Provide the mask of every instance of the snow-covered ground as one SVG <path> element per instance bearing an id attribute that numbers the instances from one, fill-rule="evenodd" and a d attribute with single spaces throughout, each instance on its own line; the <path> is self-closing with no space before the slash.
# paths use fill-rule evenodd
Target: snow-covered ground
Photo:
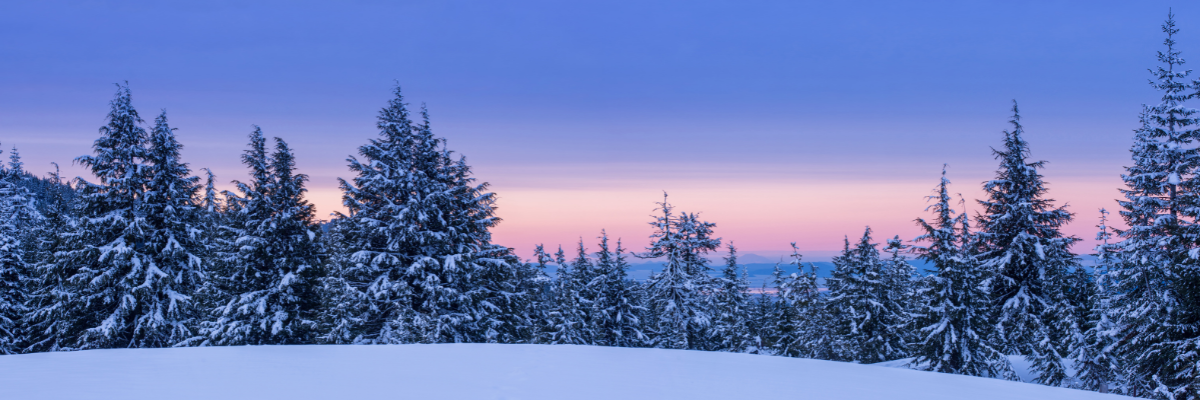
<path id="1" fill-rule="evenodd" d="M 1054 399 L 1058 400 L 1120 398 L 1111 395 L 998 380 L 826 361 L 710 352 L 571 346 L 470 344 L 359 346 L 268 346 L 103 350 L 0 356 L 0 398 L 7 399 L 427 399 L 809 399 L 974 399 L 979 400 Z"/>
<path id="2" fill-rule="evenodd" d="M 1017 355 L 1010 355 L 1008 358 L 1014 370 L 1023 382 L 1031 382 L 1037 377 L 1031 370 L 1031 362 L 1023 356 Z M 912 358 L 903 359 L 877 363 L 871 365 L 897 368 L 908 368 Z M 1068 378 L 1064 385 L 1071 385 L 1077 382 L 1073 377 L 1076 373 L 1073 363 L 1075 362 L 1070 359 L 1064 359 L 1064 365 Z"/>

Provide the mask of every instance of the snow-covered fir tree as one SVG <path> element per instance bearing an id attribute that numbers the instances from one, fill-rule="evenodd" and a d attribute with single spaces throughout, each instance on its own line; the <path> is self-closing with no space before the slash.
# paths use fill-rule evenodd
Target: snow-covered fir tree
<path id="1" fill-rule="evenodd" d="M 143 217 L 148 234 L 141 245 L 149 257 L 140 260 L 146 274 L 136 289 L 140 294 L 142 312 L 135 321 L 134 337 L 138 340 L 137 347 L 166 347 L 174 345 L 194 336 L 198 310 L 194 295 L 204 282 L 204 269 L 201 258 L 207 254 L 197 208 L 194 202 L 198 188 L 198 178 L 191 175 L 188 165 L 180 161 L 180 146 L 164 112 L 156 118 L 148 139 L 148 150 L 145 157 L 146 187 L 137 213 Z"/>
<path id="2" fill-rule="evenodd" d="M 167 288 L 160 283 L 169 276 L 155 264 L 154 228 L 147 219 L 146 192 L 150 177 L 148 135 L 132 103 L 128 86 L 120 86 L 107 119 L 109 123 L 100 129 L 101 137 L 94 142 L 94 155 L 77 157 L 77 162 L 86 167 L 100 180 L 97 184 L 78 179 L 81 190 L 82 217 L 73 231 L 65 234 L 69 249 L 57 253 L 55 263 L 69 268 L 66 314 L 60 317 L 68 319 L 71 326 L 64 333 L 72 347 L 81 349 L 98 348 L 161 346 L 164 337 L 174 338 L 170 324 L 164 323 L 164 304 L 180 298 L 163 290 Z"/>
<path id="3" fill-rule="evenodd" d="M 587 310 L 590 306 L 590 301 L 583 297 L 583 293 L 586 289 L 579 269 L 586 271 L 591 267 L 581 241 L 575 261 L 566 262 L 566 256 L 562 246 L 558 246 L 558 252 L 554 253 L 554 261 L 558 266 L 554 281 L 552 303 L 548 317 L 545 343 L 555 345 L 591 345 L 587 319 Z"/>
<path id="4" fill-rule="evenodd" d="M 1161 103 L 1145 108 L 1141 116 L 1142 127 L 1136 130 L 1131 151 L 1133 162 L 1122 176 L 1124 183 L 1121 215 L 1128 229 L 1116 231 L 1121 240 L 1116 246 L 1117 258 L 1112 275 L 1111 315 L 1119 317 L 1118 349 L 1126 363 L 1127 380 L 1123 387 L 1124 394 L 1169 399 L 1200 399 L 1196 388 L 1200 378 L 1195 367 L 1200 361 L 1197 344 L 1200 299 L 1193 294 L 1200 280 L 1196 270 L 1197 208 L 1196 173 L 1200 158 L 1195 142 L 1199 133 L 1195 110 L 1185 106 L 1186 101 L 1196 96 L 1197 84 L 1187 79 L 1191 71 L 1183 68 L 1184 61 L 1176 46 L 1175 37 L 1179 32 L 1170 13 L 1163 26 L 1165 51 L 1158 52 L 1159 67 L 1153 70 L 1151 86 L 1162 93 Z"/>
<path id="5" fill-rule="evenodd" d="M 1082 389 L 1097 391 L 1103 393 L 1109 393 L 1119 381 L 1123 369 L 1120 357 L 1115 352 L 1117 326 L 1110 314 L 1110 300 L 1111 284 L 1108 279 L 1116 261 L 1112 242 L 1113 235 L 1108 225 L 1108 210 L 1100 209 L 1101 216 L 1096 239 L 1099 243 L 1096 248 L 1096 263 L 1093 274 L 1094 278 L 1092 296 L 1089 300 L 1088 324 L 1076 344 L 1071 356 L 1075 361 L 1076 373 L 1075 377 Z"/>
<path id="6" fill-rule="evenodd" d="M 57 164 L 48 181 L 50 189 L 42 199 L 44 221 L 34 225 L 29 233 L 32 243 L 31 274 L 26 286 L 28 312 L 22 318 L 21 326 L 27 327 L 28 341 L 23 352 L 53 351 L 72 348 L 71 336 L 66 335 L 74 325 L 69 303 L 73 293 L 68 281 L 75 271 L 74 265 L 58 263 L 57 255 L 60 251 L 67 250 L 72 242 L 66 238 L 66 233 L 75 231 L 78 223 L 75 204 L 66 194 L 75 192 L 61 180 Z"/>
<path id="7" fill-rule="evenodd" d="M 735 352 L 749 352 L 757 350 L 759 344 L 749 331 L 747 318 L 750 318 L 750 299 L 748 291 L 749 287 L 745 267 L 738 264 L 736 247 L 731 243 L 726 245 L 729 252 L 725 259 L 725 265 L 718 280 L 719 289 L 715 294 L 713 302 L 715 315 L 713 331 L 716 350 Z"/>
<path id="8" fill-rule="evenodd" d="M 923 301 L 916 313 L 914 332 L 918 337 L 913 346 L 914 359 L 911 364 L 917 368 L 938 372 L 977 376 L 1017 379 L 1006 355 L 991 344 L 990 340 L 994 335 L 994 328 L 989 319 L 988 306 L 991 298 L 982 285 L 988 275 L 974 256 L 966 214 L 956 214 L 950 204 L 949 183 L 943 168 L 941 181 L 930 199 L 936 201 L 926 209 L 934 215 L 930 221 L 919 217 L 916 222 L 925 232 L 914 241 L 925 244 L 914 248 L 917 257 L 935 267 L 935 273 L 925 278 L 928 283 L 921 294 Z"/>
<path id="9" fill-rule="evenodd" d="M 11 161 L 7 169 L 0 170 L 0 354 L 17 354 L 27 345 L 30 333 L 24 323 L 25 316 L 29 311 L 27 303 L 30 299 L 30 283 L 34 276 L 33 265 L 37 254 L 31 250 L 30 244 L 37 239 L 29 235 L 33 228 L 42 222 L 42 218 L 36 207 L 34 195 L 21 183 L 27 178 L 15 146 L 11 153 Z"/>
<path id="10" fill-rule="evenodd" d="M 901 335 L 903 343 L 913 343 L 917 338 L 913 325 L 913 318 L 918 302 L 917 291 L 919 282 L 915 266 L 908 262 L 908 256 L 913 246 L 904 244 L 897 234 L 892 239 L 888 239 L 884 251 L 887 255 L 884 260 L 884 269 L 883 278 L 885 290 L 885 300 L 895 312 L 898 319 L 898 331 Z"/>
<path id="11" fill-rule="evenodd" d="M 776 265 L 773 274 L 773 283 L 776 290 L 774 300 L 770 300 L 764 289 L 757 307 L 761 316 L 757 331 L 763 347 L 763 352 L 789 357 L 795 357 L 825 359 L 837 359 L 842 350 L 841 342 L 833 337 L 826 308 L 826 296 L 822 296 L 819 291 L 816 264 L 809 264 L 809 271 L 804 271 L 802 256 L 793 241 L 790 265 L 796 267 L 797 271 L 786 275 L 780 265 Z"/>
<path id="12" fill-rule="evenodd" d="M 978 256 L 985 268 L 995 272 L 988 283 L 992 293 L 993 319 L 998 328 L 1001 348 L 1005 351 L 1026 356 L 1030 361 L 1038 383 L 1059 386 L 1067 376 L 1062 357 L 1071 338 L 1071 315 L 1064 288 L 1068 272 L 1080 264 L 1068 248 L 1079 239 L 1061 234 L 1060 228 L 1073 218 L 1064 207 L 1054 207 L 1052 199 L 1044 198 L 1047 190 L 1040 171 L 1045 165 L 1044 161 L 1027 162 L 1029 147 L 1024 138 L 1017 105 L 1014 100 L 1011 131 L 1005 131 L 1004 148 L 992 151 L 1000 163 L 996 178 L 984 183 L 987 199 L 978 201 L 985 209 L 980 218 L 981 230 L 979 234 L 987 250 Z"/>
<path id="13" fill-rule="evenodd" d="M 693 213 L 675 213 L 664 192 L 664 200 L 658 204 L 661 214 L 650 223 L 654 230 L 651 236 L 652 242 L 645 252 L 636 256 L 643 258 L 662 258 L 664 262 L 662 271 L 651 276 L 646 283 L 648 312 L 655 318 L 654 325 L 648 328 L 656 336 L 655 347 L 673 349 L 705 349 L 708 344 L 713 316 L 711 312 L 711 296 L 716 290 L 713 280 L 708 274 L 710 267 L 704 255 L 718 248 L 721 239 L 711 236 L 715 224 L 700 220 L 698 215 Z"/>
<path id="14" fill-rule="evenodd" d="M 557 266 L 555 279 L 552 288 L 552 296 L 546 323 L 547 327 L 543 332 L 544 337 L 539 341 L 550 344 L 589 344 L 585 336 L 584 315 L 582 309 L 586 306 L 581 298 L 580 279 L 576 278 L 575 268 L 580 262 L 567 262 L 564 250 L 560 246 L 554 256 L 554 262 Z"/>
<path id="15" fill-rule="evenodd" d="M 637 347 L 645 343 L 647 337 L 643 334 L 642 321 L 643 308 L 638 303 L 637 284 L 629 279 L 628 274 L 629 265 L 625 255 L 626 251 L 618 238 L 616 249 L 610 249 L 609 241 L 606 231 L 602 230 L 598 250 L 595 254 L 595 274 L 591 281 L 595 294 L 593 306 L 595 312 L 595 342 L 599 345 L 626 347 Z"/>
<path id="16" fill-rule="evenodd" d="M 343 201 L 350 212 L 344 237 L 350 265 L 341 268 L 350 285 L 367 294 L 366 304 L 349 308 L 366 310 L 358 331 L 364 343 L 517 341 L 519 328 L 511 318 L 521 314 L 514 310 L 520 305 L 516 271 L 517 260 L 508 249 L 491 243 L 490 229 L 500 221 L 494 214 L 495 194 L 487 192 L 488 184 L 476 184 L 464 159 L 445 149 L 444 140 L 433 135 L 426 112 L 422 125 L 414 124 L 398 87 L 378 118 L 379 137 L 358 148 L 363 160 L 352 157 L 348 159 L 356 178 L 341 181 Z"/>
<path id="17" fill-rule="evenodd" d="M 313 207 L 304 199 L 306 175 L 294 173 L 295 160 L 291 150 L 283 140 L 275 137 L 275 151 L 268 158 L 265 139 L 260 128 L 256 127 L 249 137 L 250 143 L 242 158 L 251 171 L 250 183 L 235 182 L 240 195 L 228 193 L 231 211 L 226 229 L 232 234 L 224 241 L 216 269 L 219 278 L 213 277 L 220 298 L 211 321 L 204 323 L 204 344 L 215 345 L 258 344 L 303 344 L 316 342 L 319 331 L 320 286 L 323 270 L 320 255 L 319 229 L 313 221 Z"/>
<path id="18" fill-rule="evenodd" d="M 525 294 L 525 303 L 522 313 L 529 322 L 522 328 L 521 343 L 541 343 L 548 329 L 547 322 L 553 307 L 553 286 L 554 280 L 546 272 L 547 267 L 553 263 L 553 258 L 544 249 L 544 244 L 535 245 L 534 256 L 531 262 L 526 262 L 518 272 L 518 280 L 521 285 L 521 292 Z"/>
<path id="19" fill-rule="evenodd" d="M 889 280 L 885 264 L 881 258 L 876 243 L 871 243 L 871 230 L 868 226 L 856 245 L 835 261 L 835 268 L 830 279 L 830 297 L 827 305 L 834 323 L 834 332 L 845 345 L 846 353 L 839 356 L 846 360 L 867 363 L 874 363 L 907 357 L 908 349 L 902 330 L 907 319 L 905 305 L 890 300 L 888 293 L 894 291 L 886 286 Z"/>

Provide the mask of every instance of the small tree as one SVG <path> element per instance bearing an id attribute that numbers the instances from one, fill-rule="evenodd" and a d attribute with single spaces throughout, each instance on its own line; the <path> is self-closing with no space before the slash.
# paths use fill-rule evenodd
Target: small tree
<path id="1" fill-rule="evenodd" d="M 712 237 L 712 230 L 715 224 L 699 220 L 698 215 L 688 213 L 674 214 L 665 194 L 657 210 L 663 213 L 650 223 L 655 230 L 651 236 L 652 242 L 645 253 L 636 255 L 641 258 L 665 258 L 663 270 L 651 276 L 647 283 L 647 308 L 657 319 L 653 330 L 657 336 L 656 347 L 675 349 L 702 349 L 706 346 L 712 321 L 709 295 L 715 291 L 709 272 L 708 262 L 704 255 L 720 246 L 720 239 Z"/>
<path id="2" fill-rule="evenodd" d="M 1005 354 L 994 347 L 989 341 L 994 335 L 994 327 L 989 323 L 988 314 L 989 295 L 982 286 L 988 275 L 973 254 L 972 243 L 965 214 L 956 215 L 950 204 L 949 183 L 943 168 L 942 178 L 933 196 L 927 198 L 936 202 L 926 208 L 934 214 L 932 221 L 919 218 L 915 221 L 925 232 L 914 241 L 928 245 L 913 248 L 918 258 L 932 264 L 937 271 L 926 279 L 928 283 L 921 294 L 923 302 L 917 312 L 914 323 L 918 337 L 913 349 L 915 356 L 910 365 L 916 368 L 938 372 L 987 377 L 1017 378 Z"/>
<path id="3" fill-rule="evenodd" d="M 1117 341 L 1114 335 L 1118 330 L 1114 320 L 1110 318 L 1110 308 L 1109 294 L 1111 290 L 1111 283 L 1107 281 L 1115 260 L 1112 244 L 1108 242 L 1113 236 L 1107 225 L 1108 211 L 1100 209 L 1101 216 L 1096 239 L 1100 243 L 1096 248 L 1095 286 L 1089 301 L 1090 307 L 1087 319 L 1089 323 L 1071 356 L 1075 361 L 1077 372 L 1075 376 L 1083 389 L 1107 393 L 1118 380 L 1119 373 L 1122 369 L 1121 359 L 1114 351 L 1114 345 Z"/>

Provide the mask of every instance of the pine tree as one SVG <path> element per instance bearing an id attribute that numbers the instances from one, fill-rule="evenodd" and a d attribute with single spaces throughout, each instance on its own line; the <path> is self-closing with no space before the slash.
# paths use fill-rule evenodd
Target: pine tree
<path id="1" fill-rule="evenodd" d="M 980 236 L 988 250 L 979 256 L 984 266 L 997 274 L 989 281 L 994 305 L 993 314 L 1004 350 L 1027 356 L 1037 374 L 1036 382 L 1053 386 L 1060 385 L 1067 375 L 1061 356 L 1072 335 L 1069 331 L 1071 317 L 1064 290 L 1067 272 L 1079 264 L 1068 248 L 1079 239 L 1063 235 L 1059 229 L 1073 218 L 1064 207 L 1055 207 L 1052 200 L 1044 197 L 1047 190 L 1039 172 L 1045 165 L 1045 161 L 1027 162 L 1029 147 L 1024 138 L 1018 110 L 1014 101 L 1012 121 L 1013 130 L 1005 132 L 1004 149 L 992 151 L 1001 162 L 996 178 L 983 184 L 988 199 L 978 201 L 984 208 Z"/>
<path id="2" fill-rule="evenodd" d="M 194 296 L 205 280 L 202 256 L 206 255 L 202 228 L 194 201 L 198 188 L 198 178 L 192 176 L 187 164 L 180 162 L 181 145 L 176 140 L 173 128 L 169 127 L 165 111 L 157 117 L 149 138 L 149 148 L 146 155 L 147 185 L 139 211 L 149 232 L 143 244 L 149 257 L 145 260 L 146 276 L 136 290 L 143 291 L 141 307 L 146 311 L 136 321 L 134 336 L 139 339 L 138 347 L 165 347 L 174 345 L 194 336 L 198 314 Z"/>
<path id="3" fill-rule="evenodd" d="M 710 268 L 704 255 L 720 246 L 720 239 L 711 236 L 715 224 L 699 220 L 698 214 L 690 213 L 675 214 L 665 195 L 657 210 L 663 213 L 650 223 L 655 230 L 651 236 L 652 242 L 645 253 L 636 255 L 641 258 L 666 258 L 662 271 L 651 276 L 647 283 L 647 306 L 649 313 L 657 318 L 653 331 L 656 336 L 655 347 L 674 349 L 706 349 L 712 320 L 709 295 L 717 290 L 708 273 Z"/>
<path id="4" fill-rule="evenodd" d="M 736 247 L 731 243 L 727 245 L 730 254 L 725 258 L 726 264 L 718 281 L 719 289 L 715 294 L 714 303 L 715 318 L 713 331 L 716 343 L 716 349 L 723 351 L 736 352 L 747 352 L 757 346 L 749 331 L 747 317 L 749 316 L 750 300 L 748 291 L 749 283 L 746 279 L 745 268 L 738 268 Z"/>
<path id="5" fill-rule="evenodd" d="M 545 337 L 549 315 L 553 307 L 553 286 L 554 280 L 546 272 L 547 266 L 553 262 L 552 256 L 545 252 L 542 243 L 535 246 L 533 262 L 526 262 L 518 272 L 518 279 L 521 284 L 521 292 L 525 294 L 525 306 L 522 314 L 528 319 L 528 323 L 523 328 L 522 339 L 521 343 L 542 343 Z"/>
<path id="6" fill-rule="evenodd" d="M 1131 152 L 1133 163 L 1122 177 L 1125 183 L 1120 213 L 1129 229 L 1117 231 L 1121 241 L 1116 245 L 1118 254 L 1111 280 L 1113 284 L 1111 300 L 1112 315 L 1120 317 L 1117 349 L 1127 363 L 1128 375 L 1124 390 L 1126 394 L 1171 399 L 1199 398 L 1195 385 L 1199 379 L 1195 366 L 1198 362 L 1196 335 L 1200 318 L 1194 289 L 1199 281 L 1192 253 L 1196 251 L 1197 184 L 1195 177 L 1200 155 L 1194 143 L 1200 133 L 1195 110 L 1184 106 L 1185 102 L 1193 98 L 1199 84 L 1186 81 L 1190 71 L 1182 68 L 1183 63 L 1174 38 L 1178 31 L 1171 13 L 1162 28 L 1166 36 L 1166 50 L 1158 53 L 1159 67 L 1153 71 L 1151 86 L 1162 93 L 1161 103 L 1152 107 L 1144 107 L 1141 116 L 1142 127 L 1136 130 Z"/>
<path id="7" fill-rule="evenodd" d="M 759 307 L 763 316 L 758 332 L 764 343 L 771 353 L 788 357 L 799 357 L 831 360 L 838 359 L 843 350 L 841 342 L 832 336 L 830 329 L 825 297 L 820 294 L 818 285 L 816 264 L 809 264 L 810 271 L 805 273 L 802 257 L 793 241 L 790 265 L 796 266 L 797 272 L 785 274 L 777 263 L 773 275 L 776 292 L 774 301 L 768 303 L 765 292 Z"/>
<path id="8" fill-rule="evenodd" d="M 359 148 L 363 161 L 349 157 L 350 168 L 358 175 L 350 181 L 342 180 L 343 200 L 350 212 L 345 239 L 351 262 L 344 271 L 351 285 L 367 294 L 361 337 L 368 343 L 518 341 L 519 322 L 511 319 L 523 302 L 517 286 L 516 259 L 507 248 L 492 244 L 489 229 L 501 221 L 494 214 L 495 194 L 487 192 L 488 184 L 475 184 L 465 160 L 444 148 L 444 139 L 433 136 L 427 112 L 422 111 L 423 124 L 413 124 L 398 86 L 394 97 L 379 114 L 380 137 Z"/>
<path id="9" fill-rule="evenodd" d="M 1115 339 L 1114 335 L 1117 331 L 1116 321 L 1110 318 L 1110 303 L 1109 294 L 1111 284 L 1108 280 L 1114 262 L 1113 245 L 1108 242 L 1113 236 L 1107 224 L 1109 212 L 1101 208 L 1101 216 L 1096 239 L 1100 243 L 1096 248 L 1096 265 L 1094 273 L 1094 289 L 1088 302 L 1090 306 L 1087 317 L 1088 325 L 1071 356 L 1074 360 L 1077 372 L 1075 377 L 1082 389 L 1108 393 L 1118 380 L 1120 373 L 1123 369 L 1120 358 L 1114 351 Z"/>
<path id="10" fill-rule="evenodd" d="M 250 167 L 252 180 L 249 184 L 235 182 L 241 195 L 226 194 L 235 205 L 227 229 L 237 236 L 224 242 L 218 287 L 224 298 L 215 311 L 215 320 L 205 323 L 206 344 L 224 345 L 245 344 L 304 344 L 317 342 L 321 300 L 319 288 L 323 272 L 320 250 L 319 231 L 313 221 L 313 207 L 304 199 L 306 175 L 294 173 L 295 160 L 291 150 L 283 140 L 275 137 L 276 147 L 269 159 L 266 154 L 266 140 L 257 126 L 250 136 L 250 147 L 243 156 L 243 163 Z"/>
<path id="11" fill-rule="evenodd" d="M 26 285 L 28 312 L 23 316 L 21 325 L 27 328 L 28 340 L 24 352 L 67 350 L 73 348 L 73 336 L 69 335 L 74 324 L 71 318 L 75 317 L 70 304 L 74 294 L 68 280 L 76 273 L 75 265 L 59 263 L 56 255 L 62 251 L 70 249 L 71 241 L 66 239 L 67 233 L 76 231 L 79 221 L 74 203 L 67 198 L 66 193 L 74 194 L 71 187 L 63 183 L 56 163 L 55 171 L 50 173 L 49 184 L 52 189 L 47 191 L 48 196 L 43 199 L 43 223 L 35 224 L 29 233 L 33 241 L 32 273 Z"/>
<path id="12" fill-rule="evenodd" d="M 932 221 L 919 218 L 915 221 L 925 232 L 914 241 L 929 243 L 913 249 L 920 259 L 933 265 L 937 273 L 926 278 L 928 283 L 921 296 L 924 300 L 914 322 L 918 336 L 913 349 L 915 356 L 911 363 L 914 367 L 930 371 L 976 376 L 1017 379 L 1006 356 L 988 341 L 995 334 L 988 318 L 989 295 L 981 285 L 988 276 L 973 254 L 965 214 L 956 215 L 950 204 L 949 183 L 943 168 L 942 178 L 934 195 L 927 198 L 937 201 L 926 209 L 934 214 Z"/>
<path id="13" fill-rule="evenodd" d="M 871 230 L 868 226 L 860 240 L 851 251 L 843 255 L 835 264 L 828 303 L 835 323 L 834 331 L 847 346 L 848 353 L 842 355 L 846 360 L 867 363 L 874 363 L 907 357 L 908 350 L 901 331 L 906 318 L 900 304 L 889 301 L 887 294 L 891 289 L 886 286 L 888 279 L 884 264 L 875 243 L 871 243 Z"/>
<path id="14" fill-rule="evenodd" d="M 588 344 L 583 332 L 584 328 L 584 322 L 581 310 L 584 306 L 581 302 L 579 279 L 576 278 L 575 267 L 578 263 L 568 263 L 561 245 L 553 257 L 557 268 L 552 291 L 552 303 L 547 321 L 548 327 L 545 332 L 545 337 L 542 341 L 549 344 Z"/>
<path id="15" fill-rule="evenodd" d="M 150 177 L 147 144 L 149 137 L 136 110 L 132 107 L 130 91 L 127 86 L 120 86 L 108 117 L 108 124 L 100 129 L 101 137 L 94 142 L 94 156 L 82 156 L 76 159 L 99 179 L 99 184 L 79 180 L 77 184 L 81 187 L 82 217 L 75 230 L 65 235 L 70 250 L 59 252 L 55 262 L 74 271 L 68 278 L 69 302 L 64 317 L 71 326 L 64 333 L 73 347 L 81 349 L 125 347 L 144 347 L 161 345 L 160 337 L 172 335 L 163 331 L 160 303 L 162 272 L 154 262 L 152 245 L 154 229 L 146 218 L 146 188 Z"/>
<path id="16" fill-rule="evenodd" d="M 602 230 L 598 250 L 595 254 L 596 262 L 596 273 L 592 281 L 595 288 L 594 308 L 597 312 L 596 331 L 596 344 L 621 347 L 638 347 L 647 340 L 643 332 L 641 315 L 644 309 L 639 305 L 634 282 L 629 279 L 628 274 L 629 264 L 625 257 L 625 250 L 618 238 L 616 249 L 610 251 L 609 240 L 606 232 Z"/>
<path id="17" fill-rule="evenodd" d="M 901 337 L 901 341 L 907 345 L 907 353 L 911 356 L 912 344 L 916 341 L 917 336 L 913 328 L 913 320 L 917 305 L 917 276 L 916 268 L 908 262 L 907 253 L 911 252 L 913 245 L 905 245 L 897 234 L 891 239 L 887 240 L 887 245 L 884 250 L 888 255 L 884 262 L 883 280 L 885 289 L 884 293 L 885 305 L 897 319 L 896 328 Z"/>
<path id="18" fill-rule="evenodd" d="M 26 304 L 30 297 L 29 283 L 33 278 L 31 268 L 35 254 L 30 254 L 28 243 L 34 239 L 26 233 L 42 222 L 41 214 L 37 211 L 33 194 L 22 184 L 26 177 L 15 146 L 11 154 L 11 161 L 8 169 L 0 171 L 0 354 L 14 354 L 20 352 L 29 339 L 29 333 L 22 320 L 30 310 Z"/>

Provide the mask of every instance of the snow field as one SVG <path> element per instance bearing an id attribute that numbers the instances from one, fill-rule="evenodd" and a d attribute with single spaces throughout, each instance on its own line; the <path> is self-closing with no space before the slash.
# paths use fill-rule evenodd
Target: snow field
<path id="1" fill-rule="evenodd" d="M 255 346 L 98 350 L 0 356 L 0 399 L 345 399 L 362 398 L 391 399 L 725 399 L 779 398 L 836 400 L 843 399 L 965 399 L 988 400 L 1052 399 L 1059 400 L 1124 398 L 1119 396 L 1016 382 L 829 361 L 715 352 L 562 345 L 436 344 L 431 345 L 341 346 Z"/>

